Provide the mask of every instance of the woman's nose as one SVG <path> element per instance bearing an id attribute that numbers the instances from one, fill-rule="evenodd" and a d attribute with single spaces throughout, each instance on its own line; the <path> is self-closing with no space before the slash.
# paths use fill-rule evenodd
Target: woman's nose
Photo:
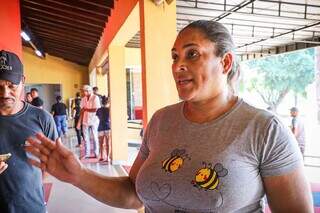
<path id="1" fill-rule="evenodd" d="M 174 65 L 174 72 L 182 72 L 187 70 L 187 66 L 186 65 L 183 61 L 184 60 L 178 60 Z"/>

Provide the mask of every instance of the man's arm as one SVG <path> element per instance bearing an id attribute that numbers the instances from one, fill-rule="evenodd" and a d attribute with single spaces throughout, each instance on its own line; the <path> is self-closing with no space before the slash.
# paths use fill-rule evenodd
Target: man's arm
<path id="1" fill-rule="evenodd" d="M 301 167 L 288 174 L 279 176 L 275 176 L 263 177 L 263 181 L 265 189 L 267 195 L 268 203 L 272 212 L 307 213 L 313 213 L 313 204 L 310 187 L 303 173 L 303 168 Z"/>
<path id="2" fill-rule="evenodd" d="M 89 112 L 95 112 L 99 109 L 97 108 L 100 108 L 100 101 L 98 96 L 94 95 L 94 103 L 92 108 L 85 108 L 84 106 L 84 111 Z"/>
<path id="3" fill-rule="evenodd" d="M 84 108 L 84 111 L 89 112 L 96 112 L 97 110 L 97 108 Z"/>

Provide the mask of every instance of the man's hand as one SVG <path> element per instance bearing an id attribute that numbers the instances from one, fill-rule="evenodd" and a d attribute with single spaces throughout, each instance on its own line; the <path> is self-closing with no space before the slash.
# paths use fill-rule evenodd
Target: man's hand
<path id="1" fill-rule="evenodd" d="M 25 146 L 25 150 L 33 155 L 38 158 L 40 162 L 36 160 L 29 158 L 29 163 L 39 168 L 43 171 L 46 171 L 60 180 L 68 183 L 75 184 L 79 181 L 80 175 L 83 169 L 83 166 L 75 155 L 61 143 L 60 138 L 55 142 L 49 139 L 42 134 L 38 133 L 35 138 L 31 137 L 26 140 L 30 143 Z"/>
<path id="2" fill-rule="evenodd" d="M 7 168 L 8 166 L 5 162 L 1 161 L 0 162 L 0 174 L 4 172 Z"/>
<path id="3" fill-rule="evenodd" d="M 80 121 L 79 121 L 76 126 L 77 131 L 78 130 L 81 130 L 81 125 Z"/>

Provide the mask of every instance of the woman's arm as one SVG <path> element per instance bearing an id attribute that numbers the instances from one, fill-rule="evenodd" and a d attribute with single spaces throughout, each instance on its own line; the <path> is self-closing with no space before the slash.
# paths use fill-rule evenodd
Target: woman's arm
<path id="1" fill-rule="evenodd" d="M 54 142 L 41 134 L 37 134 L 35 138 L 28 138 L 29 145 L 25 147 L 26 151 L 39 158 L 41 162 L 32 159 L 28 159 L 31 164 L 49 172 L 52 175 L 62 181 L 70 183 L 76 186 L 96 199 L 109 205 L 120 208 L 130 208 L 137 209 L 143 206 L 137 195 L 135 189 L 135 177 L 143 162 L 142 158 L 137 157 L 133 167 L 133 172 L 130 173 L 130 177 L 108 177 L 97 173 L 84 167 L 75 155 L 58 140 Z"/>
<path id="2" fill-rule="evenodd" d="M 294 171 L 288 174 L 279 176 L 274 176 L 264 177 L 263 181 L 269 205 L 272 212 L 307 213 L 313 213 L 313 204 L 310 186 L 304 175 L 302 166 Z"/>
<path id="3" fill-rule="evenodd" d="M 135 189 L 135 185 L 128 176 L 118 177 L 109 177 L 101 175 L 96 172 L 86 168 L 84 168 L 79 175 L 78 181 L 73 184 L 96 199 L 108 205 L 120 208 L 134 209 L 138 209 L 142 207 L 142 204 L 137 195 Z"/>
<path id="4" fill-rule="evenodd" d="M 135 182 L 137 174 L 144 161 L 139 155 L 138 155 L 130 171 L 129 177 L 107 177 L 99 174 L 91 170 L 85 168 L 79 176 L 79 180 L 74 185 L 81 189 L 87 193 L 94 197 L 98 200 L 112 206 L 120 208 L 129 208 L 138 209 L 144 206 L 136 194 L 135 186 Z"/>

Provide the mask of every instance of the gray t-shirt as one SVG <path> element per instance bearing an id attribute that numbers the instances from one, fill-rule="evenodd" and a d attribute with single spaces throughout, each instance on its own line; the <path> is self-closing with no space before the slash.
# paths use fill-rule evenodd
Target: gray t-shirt
<path id="1" fill-rule="evenodd" d="M 28 137 L 35 135 L 35 133 L 41 132 L 45 135 L 53 140 L 55 140 L 58 136 L 52 116 L 46 111 L 25 103 L 23 109 L 15 115 L 7 116 L 0 116 L 0 154 L 9 153 L 13 154 L 7 162 L 9 166 L 0 176 L 0 213 L 46 213 L 46 208 L 44 202 L 44 198 L 42 184 L 42 177 L 40 169 L 34 167 L 27 162 L 27 154 L 24 149 L 25 142 Z"/>
<path id="2" fill-rule="evenodd" d="M 264 207 L 263 198 L 265 194 L 262 181 L 262 177 L 285 174 L 302 165 L 302 158 L 294 138 L 289 128 L 285 126 L 273 115 L 269 112 L 251 107 L 240 98 L 233 108 L 218 118 L 207 123 L 199 124 L 188 121 L 183 114 L 183 102 L 166 107 L 156 112 L 148 125 L 140 152 L 145 161 L 137 175 L 136 184 L 137 194 L 144 204 L 147 213 L 172 213 L 176 212 L 193 213 L 226 212 L 262 212 Z"/>

